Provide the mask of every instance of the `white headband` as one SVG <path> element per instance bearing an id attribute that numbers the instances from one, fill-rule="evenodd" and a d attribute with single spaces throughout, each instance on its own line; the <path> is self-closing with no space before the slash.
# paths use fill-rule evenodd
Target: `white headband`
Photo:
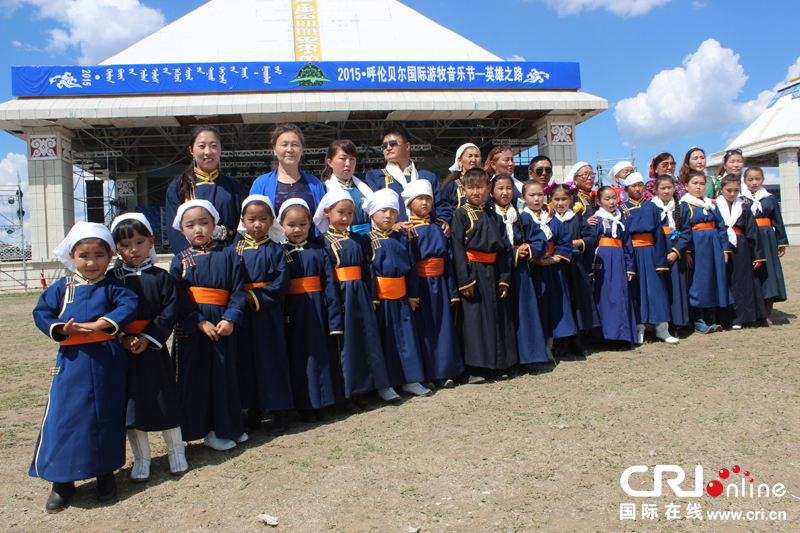
<path id="1" fill-rule="evenodd" d="M 211 214 L 214 219 L 214 223 L 218 225 L 219 219 L 219 214 L 215 207 L 209 201 L 200 199 L 195 199 L 184 203 L 178 209 L 174 220 L 172 226 L 176 231 L 181 231 L 181 224 L 183 216 L 187 210 L 196 207 L 201 207 L 207 210 Z"/>
<path id="2" fill-rule="evenodd" d="M 274 218 L 272 225 L 268 231 L 268 235 L 271 240 L 279 244 L 281 239 L 285 233 L 282 227 L 281 227 L 275 214 L 273 205 L 269 197 L 262 195 L 255 194 L 249 196 L 243 201 L 241 211 L 242 219 L 246 208 L 251 202 L 258 201 L 265 203 L 269 208 Z M 240 219 L 237 231 L 243 235 L 247 233 L 246 229 Z"/>
<path id="3" fill-rule="evenodd" d="M 456 153 L 455 160 L 454 164 L 449 168 L 450 171 L 457 172 L 463 170 L 460 164 L 459 165 L 459 160 L 463 154 L 463 153 L 467 148 L 472 147 L 479 149 L 475 144 L 471 143 L 465 143 L 459 147 Z"/>
<path id="4" fill-rule="evenodd" d="M 609 172 L 609 177 L 613 180 L 618 173 L 622 170 L 626 168 L 633 168 L 632 162 L 628 161 L 619 161 Z"/>
<path id="5" fill-rule="evenodd" d="M 281 207 L 278 214 L 278 222 L 282 221 L 285 211 L 290 207 L 294 205 L 300 205 L 306 208 L 310 213 L 310 209 L 308 205 L 303 199 L 297 198 L 290 198 L 282 203 Z"/>
<path id="6" fill-rule="evenodd" d="M 73 227 L 65 238 L 53 251 L 54 255 L 72 272 L 76 272 L 76 266 L 70 257 L 70 254 L 78 242 L 84 239 L 93 238 L 98 238 L 103 240 L 109 244 L 112 254 L 116 251 L 115 244 L 111 232 L 102 224 L 83 222 L 78 222 Z"/>
<path id="7" fill-rule="evenodd" d="M 623 186 L 627 187 L 633 185 L 637 183 L 644 183 L 644 179 L 641 173 L 635 172 L 627 176 L 623 182 Z"/>
<path id="8" fill-rule="evenodd" d="M 567 175 L 564 183 L 570 185 L 573 183 L 575 175 L 579 170 L 585 166 L 591 166 L 590 164 L 582 161 L 575 164 Z"/>
<path id="9" fill-rule="evenodd" d="M 371 216 L 379 210 L 387 208 L 391 208 L 399 211 L 400 203 L 400 196 L 392 189 L 385 188 L 378 191 L 374 194 L 365 202 L 364 207 L 367 211 L 369 216 Z"/>
<path id="10" fill-rule="evenodd" d="M 135 220 L 140 222 L 145 226 L 152 236 L 154 235 L 151 225 L 145 216 L 141 213 L 126 213 L 115 218 L 111 225 L 110 231 L 112 234 L 119 223 L 125 220 Z M 149 253 L 149 258 L 154 265 L 158 259 L 154 246 L 151 246 Z"/>
<path id="11" fill-rule="evenodd" d="M 351 196 L 346 190 L 340 189 L 333 189 L 327 193 L 325 195 L 320 202 L 314 215 L 313 221 L 320 234 L 327 232 L 329 228 L 329 220 L 323 211 L 330 208 L 334 205 L 342 201 L 348 200 L 353 201 Z"/>

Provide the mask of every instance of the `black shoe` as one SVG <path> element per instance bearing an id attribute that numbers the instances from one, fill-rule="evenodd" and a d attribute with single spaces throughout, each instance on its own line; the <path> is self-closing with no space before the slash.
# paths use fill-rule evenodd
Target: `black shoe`
<path id="1" fill-rule="evenodd" d="M 244 431 L 247 433 L 253 432 L 260 426 L 262 417 L 260 408 L 249 408 L 244 419 Z"/>
<path id="2" fill-rule="evenodd" d="M 569 345 L 569 352 L 573 355 L 579 357 L 585 357 L 588 355 L 585 348 L 582 344 L 578 335 L 575 335 L 572 339 Z"/>
<path id="3" fill-rule="evenodd" d="M 285 415 L 283 411 L 275 411 L 273 422 L 269 430 L 269 434 L 272 436 L 280 436 L 286 433 L 287 427 L 286 422 Z"/>
<path id="4" fill-rule="evenodd" d="M 116 486 L 114 472 L 111 472 L 97 477 L 98 502 L 105 503 L 112 501 L 117 495 L 117 488 Z"/>
<path id="5" fill-rule="evenodd" d="M 69 500 L 74 494 L 76 490 L 73 482 L 65 483 L 58 483 L 53 483 L 51 492 L 46 503 L 46 509 L 47 513 L 57 513 L 65 509 L 69 504 Z"/>

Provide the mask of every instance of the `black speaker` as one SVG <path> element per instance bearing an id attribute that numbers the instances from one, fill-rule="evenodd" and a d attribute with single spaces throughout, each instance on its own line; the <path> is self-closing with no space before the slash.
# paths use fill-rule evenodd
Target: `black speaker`
<path id="1" fill-rule="evenodd" d="M 95 223 L 105 223 L 104 188 L 104 184 L 103 180 L 85 180 L 85 186 L 87 209 L 87 221 Z"/>

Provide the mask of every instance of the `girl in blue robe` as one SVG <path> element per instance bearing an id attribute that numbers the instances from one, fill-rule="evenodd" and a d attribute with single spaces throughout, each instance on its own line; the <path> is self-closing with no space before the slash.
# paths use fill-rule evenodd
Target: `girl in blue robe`
<path id="1" fill-rule="evenodd" d="M 617 209 L 618 199 L 616 191 L 610 186 L 605 186 L 598 191 L 597 196 L 600 208 L 595 212 L 599 223 L 594 227 L 598 241 L 592 271 L 594 296 L 597 304 L 601 327 L 592 331 L 590 335 L 606 339 L 626 342 L 626 346 L 634 344 L 638 339 L 634 306 L 629 285 L 635 274 L 634 252 L 629 231 L 622 221 L 622 213 Z"/>
<path id="2" fill-rule="evenodd" d="M 254 427 L 260 423 L 262 412 L 271 412 L 274 418 L 269 433 L 274 436 L 284 434 L 286 427 L 285 412 L 294 409 L 288 358 L 284 337 L 283 314 L 283 299 L 290 284 L 285 253 L 279 242 L 284 233 L 274 216 L 271 201 L 265 196 L 253 195 L 244 200 L 242 211 L 242 226 L 246 232 L 236 244 L 236 250 L 242 264 L 247 303 L 242 330 L 239 337 L 241 344 L 237 354 L 237 367 L 242 408 L 248 410 L 249 426 Z"/>
<path id="3" fill-rule="evenodd" d="M 727 236 L 727 229 L 714 203 L 705 197 L 705 175 L 696 171 L 689 174 L 686 186 L 688 193 L 681 198 L 680 229 L 680 236 L 675 246 L 678 253 L 687 256 L 689 300 L 689 304 L 693 314 L 695 329 L 701 333 L 709 333 L 723 330 L 717 323 L 717 308 L 726 307 L 733 303 L 726 277 L 726 256 L 730 251 L 730 246 Z"/>
<path id="4" fill-rule="evenodd" d="M 167 347 L 167 342 L 173 331 L 177 320 L 177 298 L 174 280 L 167 271 L 153 265 L 157 258 L 154 250 L 152 229 L 146 218 L 141 213 L 130 213 L 116 217 L 112 224 L 112 231 L 119 255 L 122 259 L 117 268 L 109 271 L 108 276 L 120 279 L 138 295 L 137 321 L 125 327 L 119 335 L 121 342 L 128 354 L 127 399 L 126 423 L 134 461 L 130 476 L 133 482 L 144 482 L 150 478 L 151 451 L 148 440 L 148 432 L 161 431 L 167 446 L 170 472 L 177 476 L 188 470 L 180 427 L 183 421 L 175 380 L 175 368 Z"/>
<path id="5" fill-rule="evenodd" d="M 586 351 L 581 342 L 580 334 L 600 326 L 600 322 L 589 276 L 597 242 L 594 228 L 581 216 L 571 208 L 573 195 L 571 189 L 566 184 L 555 184 L 551 187 L 550 201 L 553 207 L 553 216 L 560 221 L 569 234 L 572 241 L 572 252 L 571 259 L 566 268 L 566 274 L 573 314 L 576 326 L 581 333 L 571 338 L 571 343 L 565 342 L 564 350 L 579 356 L 586 356 Z"/>
<path id="6" fill-rule="evenodd" d="M 115 335 L 136 318 L 138 298 L 122 281 L 104 276 L 115 246 L 111 234 L 103 225 L 81 222 L 76 224 L 54 253 L 74 273 L 57 281 L 42 294 L 33 312 L 34 323 L 43 333 L 60 344 L 55 366 L 50 369 L 51 383 L 48 399 L 29 474 L 53 482 L 52 492 L 45 507 L 48 512 L 62 511 L 75 491 L 74 481 L 98 477 L 98 498 L 102 502 L 110 501 L 116 494 L 113 472 L 126 463 L 126 429 L 125 425 L 127 356 Z"/>
<path id="7" fill-rule="evenodd" d="M 686 263 L 685 259 L 674 247 L 679 237 L 680 213 L 681 208 L 672 176 L 667 175 L 657 177 L 655 181 L 656 196 L 649 201 L 656 206 L 660 214 L 662 232 L 664 233 L 664 247 L 669 267 L 669 274 L 666 278 L 670 304 L 670 322 L 676 326 L 687 326 L 689 322 L 688 292 Z"/>
<path id="8" fill-rule="evenodd" d="M 503 220 L 507 235 L 512 243 L 513 281 L 510 293 L 515 311 L 514 316 L 520 364 L 542 363 L 548 361 L 545 337 L 543 330 L 537 296 L 531 274 L 531 260 L 545 256 L 547 251 L 547 241 L 543 231 L 528 217 L 521 217 L 514 204 L 513 193 L 516 189 L 513 181 L 509 176 L 499 175 L 491 181 L 492 208 Z"/>
<path id="9" fill-rule="evenodd" d="M 625 190 L 629 199 L 621 205 L 625 224 L 631 235 L 634 252 L 635 268 L 637 274 L 631 285 L 631 290 L 636 312 L 638 344 L 642 344 L 644 340 L 645 324 L 655 325 L 656 337 L 670 344 L 677 344 L 680 340 L 670 335 L 668 327 L 671 315 L 667 277 L 669 270 L 661 221 L 661 212 L 652 202 L 643 200 L 644 182 L 641 173 L 633 172 L 624 181 Z"/>
<path id="10" fill-rule="evenodd" d="M 449 240 L 440 227 L 431 223 L 429 214 L 433 204 L 430 182 L 417 180 L 406 187 L 402 193 L 411 224 L 408 234 L 419 277 L 419 307 L 414 314 L 416 322 L 426 379 L 441 388 L 449 388 L 455 385 L 452 378 L 465 370 L 456 335 L 453 307 L 459 300 L 455 284 Z"/>
<path id="11" fill-rule="evenodd" d="M 531 180 L 525 183 L 523 196 L 526 206 L 522 214 L 523 222 L 537 225 L 543 232 L 547 240 L 547 248 L 545 257 L 533 259 L 532 279 L 537 294 L 542 325 L 547 345 L 547 357 L 553 362 L 553 346 L 554 340 L 578 335 L 578 330 L 574 320 L 566 274 L 566 266 L 570 262 L 573 249 L 571 235 L 559 220 L 543 209 L 546 199 L 541 182 L 537 180 Z"/>
<path id="12" fill-rule="evenodd" d="M 367 183 L 354 176 L 357 157 L 357 148 L 351 140 L 336 140 L 328 148 L 326 163 L 326 168 L 321 177 L 327 192 L 343 190 L 347 192 L 354 205 L 354 210 L 349 231 L 364 235 L 368 234 L 372 229 L 369 217 L 364 208 L 365 201 L 374 193 Z"/>
<path id="13" fill-rule="evenodd" d="M 246 304 L 244 273 L 234 247 L 221 245 L 211 240 L 211 231 L 218 220 L 215 208 L 206 200 L 190 200 L 179 207 L 173 227 L 180 228 L 193 245 L 173 257 L 170 272 L 187 297 L 179 297 L 179 324 L 175 331 L 172 354 L 177 366 L 177 384 L 183 408 L 184 424 L 182 428 L 183 438 L 187 441 L 203 439 L 205 445 L 221 451 L 229 449 L 248 439 L 242 421 L 236 361 L 238 337 L 235 327 L 242 326 Z"/>
<path id="14" fill-rule="evenodd" d="M 313 220 L 304 200 L 294 198 L 283 203 L 278 219 L 286 232 L 286 240 L 283 244 L 291 284 L 284 301 L 284 320 L 294 403 L 304 422 L 315 422 L 320 414 L 318 410 L 335 403 L 342 398 L 341 375 L 337 359 L 336 340 L 333 336 L 343 334 L 342 305 L 338 287 L 328 255 L 323 246 L 306 240 Z"/>
<path id="15" fill-rule="evenodd" d="M 166 221 L 173 221 L 180 205 L 189 200 L 202 199 L 209 201 L 219 213 L 219 227 L 213 239 L 221 244 L 227 245 L 232 243 L 238 226 L 241 206 L 242 202 L 247 195 L 246 190 L 240 181 L 219 173 L 218 166 L 222 148 L 220 131 L 214 126 L 202 125 L 197 127 L 191 132 L 190 149 L 193 159 L 189 168 L 169 185 L 166 196 Z M 176 254 L 190 246 L 188 241 L 178 229 L 167 227 L 167 236 L 172 251 Z"/>

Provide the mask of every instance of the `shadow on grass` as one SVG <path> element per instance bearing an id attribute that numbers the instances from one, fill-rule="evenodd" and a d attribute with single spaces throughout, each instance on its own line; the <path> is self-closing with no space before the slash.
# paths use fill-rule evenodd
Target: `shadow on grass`
<path id="1" fill-rule="evenodd" d="M 786 313 L 776 309 L 773 309 L 772 317 L 773 325 L 787 325 L 793 320 L 797 319 L 797 315 Z"/>

